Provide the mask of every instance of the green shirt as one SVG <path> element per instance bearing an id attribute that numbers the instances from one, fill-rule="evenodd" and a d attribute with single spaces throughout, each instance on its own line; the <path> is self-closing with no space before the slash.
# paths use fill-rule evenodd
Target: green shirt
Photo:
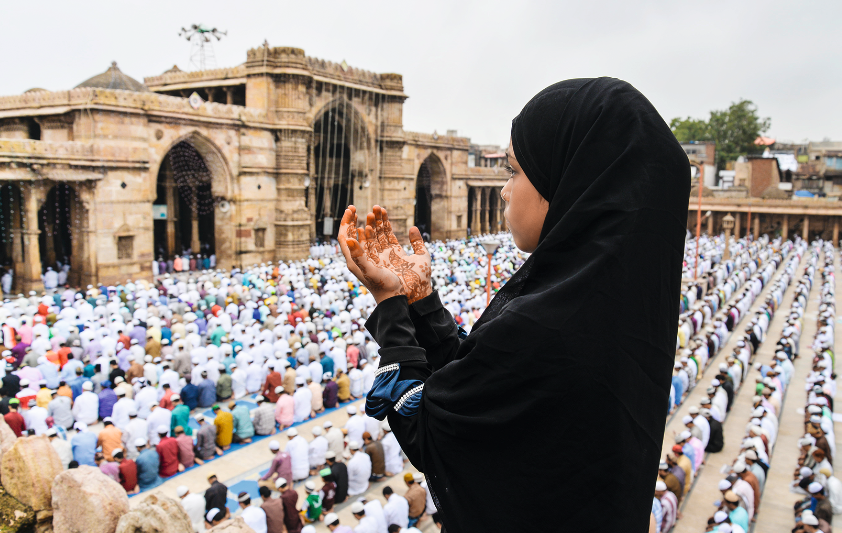
<path id="1" fill-rule="evenodd" d="M 226 399 L 231 397 L 233 393 L 232 386 L 232 379 L 231 375 L 226 373 L 221 375 L 218 380 L 216 387 L 216 393 L 218 397 L 222 399 Z"/>
<path id="2" fill-rule="evenodd" d="M 248 408 L 244 405 L 237 405 L 231 412 L 233 419 L 233 430 L 239 438 L 244 439 L 251 438 L 254 434 L 254 428 L 250 417 Z"/>
<path id="3" fill-rule="evenodd" d="M 192 429 L 189 425 L 190 410 L 185 404 L 180 404 L 174 408 L 172 412 L 171 423 L 171 435 L 175 435 L 174 428 L 181 425 L 184 430 L 185 434 L 189 436 L 193 433 Z"/>
<path id="4" fill-rule="evenodd" d="M 321 494 L 311 493 L 306 498 L 302 506 L 306 513 L 307 518 L 313 521 L 317 521 L 322 512 L 322 498 Z"/>

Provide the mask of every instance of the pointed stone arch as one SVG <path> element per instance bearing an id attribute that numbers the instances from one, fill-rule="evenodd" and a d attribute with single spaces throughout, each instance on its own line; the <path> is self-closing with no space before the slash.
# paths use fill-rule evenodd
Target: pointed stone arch
<path id="1" fill-rule="evenodd" d="M 311 184 L 308 193 L 308 204 L 317 237 L 335 236 L 338 229 L 338 221 L 346 205 L 355 202 L 355 192 L 368 186 L 372 180 L 372 142 L 367 118 L 343 94 L 326 103 L 314 116 L 311 163 Z M 325 226 L 325 219 L 333 219 L 332 229 Z"/>
<path id="2" fill-rule="evenodd" d="M 433 151 L 423 160 L 419 166 L 416 177 L 415 214 L 414 218 L 415 224 L 426 238 L 433 240 L 446 239 L 448 227 L 447 190 L 447 170 L 441 158 Z"/>

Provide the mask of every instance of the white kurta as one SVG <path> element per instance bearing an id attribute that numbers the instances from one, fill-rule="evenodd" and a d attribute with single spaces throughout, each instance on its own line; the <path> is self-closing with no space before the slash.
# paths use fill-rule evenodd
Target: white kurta
<path id="1" fill-rule="evenodd" d="M 115 426 L 123 431 L 126 428 L 129 422 L 129 412 L 136 409 L 136 404 L 135 400 L 125 397 L 123 397 L 114 404 L 111 417 Z"/>
<path id="2" fill-rule="evenodd" d="M 352 496 L 364 493 L 369 488 L 369 479 L 371 476 L 371 471 L 372 467 L 370 457 L 364 453 L 358 450 L 347 463 L 348 477 L 348 494 Z"/>
<path id="3" fill-rule="evenodd" d="M 90 391 L 85 391 L 77 397 L 72 408 L 72 412 L 75 420 L 90 425 L 96 423 L 98 418 L 99 399 L 97 395 Z"/>
<path id="4" fill-rule="evenodd" d="M 389 498 L 386 504 L 383 508 L 386 520 L 388 524 L 397 524 L 403 529 L 408 528 L 408 517 L 409 507 L 408 502 L 403 496 L 393 493 Z"/>
<path id="5" fill-rule="evenodd" d="M 205 498 L 201 495 L 191 493 L 181 499 L 180 503 L 190 519 L 195 533 L 205 531 L 205 524 L 204 515 L 206 503 Z"/>
<path id="6" fill-rule="evenodd" d="M 73 459 L 72 447 L 71 443 L 59 437 L 51 439 L 50 443 L 57 453 L 62 463 L 63 469 L 67 469 L 69 464 Z"/>
<path id="7" fill-rule="evenodd" d="M 347 421 L 344 427 L 347 431 L 347 436 L 349 441 L 355 441 L 360 444 L 363 444 L 362 435 L 366 430 L 365 417 L 358 415 L 354 415 Z"/>
<path id="8" fill-rule="evenodd" d="M 385 464 L 386 471 L 396 475 L 403 470 L 403 460 L 400 446 L 396 438 L 392 432 L 387 432 L 381 441 L 384 450 Z"/>
<path id="9" fill-rule="evenodd" d="M 308 443 L 300 434 L 288 442 L 285 451 L 290 455 L 292 472 L 294 480 L 300 480 L 309 477 L 309 447 Z"/>
<path id="10" fill-rule="evenodd" d="M 325 453 L 327 452 L 329 443 L 327 439 L 323 436 L 319 436 L 309 443 L 308 458 L 309 456 L 309 464 L 310 468 L 314 468 L 319 467 L 325 464 Z"/>
<path id="11" fill-rule="evenodd" d="M 308 419 L 312 410 L 312 393 L 307 387 L 299 387 L 295 392 L 293 396 L 294 404 L 294 422 L 301 422 Z"/>

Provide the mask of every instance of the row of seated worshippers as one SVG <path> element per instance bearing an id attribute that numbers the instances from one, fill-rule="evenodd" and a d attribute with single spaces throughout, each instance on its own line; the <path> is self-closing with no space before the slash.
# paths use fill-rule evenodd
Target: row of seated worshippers
<path id="1" fill-rule="evenodd" d="M 750 259 L 751 255 L 748 249 L 737 259 L 743 265 L 713 290 L 712 294 L 697 302 L 694 312 L 681 317 L 679 327 L 679 338 L 688 339 L 674 368 L 670 394 L 669 412 L 673 412 L 695 386 L 710 362 L 725 343 L 769 280 L 795 246 L 789 241 L 782 244 L 776 241 L 763 247 L 758 243 L 755 254 L 763 257 L 759 263 Z M 727 309 L 738 314 L 736 321 L 726 321 L 724 305 L 728 302 L 722 299 L 726 293 L 736 295 Z M 763 322 L 763 314 L 759 312 L 751 322 Z M 743 373 L 747 372 L 747 355 L 743 360 Z M 732 359 L 739 359 L 728 355 L 728 365 L 733 363 Z M 779 252 L 770 248 L 775 245 L 781 245 Z M 743 292 L 736 292 L 744 286 Z"/>
<path id="2" fill-rule="evenodd" d="M 688 494 L 695 478 L 704 463 L 705 453 L 716 453 L 722 450 L 724 442 L 722 425 L 733 401 L 734 396 L 745 381 L 745 373 L 755 352 L 752 345 L 744 338 L 736 343 L 734 354 L 728 357 L 728 363 L 722 363 L 706 391 L 707 397 L 702 399 L 699 406 L 691 406 L 682 421 L 686 428 L 675 436 L 675 444 L 660 465 L 652 512 L 659 531 L 669 531 L 676 521 L 679 505 Z M 765 335 L 771 318 L 780 305 L 785 289 L 794 275 L 805 246 L 802 242 L 797 242 L 784 265 L 783 270 L 770 288 L 769 294 L 752 321 L 756 321 L 761 334 Z"/>
<path id="3" fill-rule="evenodd" d="M 769 363 L 757 362 L 753 368 L 758 374 L 754 388 L 755 395 L 752 399 L 752 411 L 743 436 L 739 454 L 731 461 L 728 475 L 719 481 L 720 499 L 713 503 L 717 509 L 707 520 L 705 531 L 715 531 L 723 533 L 739 533 L 748 532 L 751 524 L 757 517 L 778 434 L 779 420 L 785 395 L 794 370 L 792 360 L 797 356 L 792 348 L 800 344 L 805 309 L 812 287 L 820 251 L 818 243 L 810 247 L 798 246 L 796 253 L 787 263 L 785 271 L 777 282 L 782 294 L 793 281 L 797 282 L 793 291 L 793 300 L 783 325 L 781 335 L 775 347 L 775 354 Z M 798 277 L 798 266 L 802 258 L 806 258 L 807 264 L 802 274 Z M 766 342 L 764 330 L 760 343 Z M 747 347 L 751 348 L 751 343 L 746 339 Z"/>
<path id="4" fill-rule="evenodd" d="M 817 321 L 817 331 L 811 347 L 813 354 L 811 371 L 805 379 L 804 387 L 808 394 L 804 412 L 804 435 L 798 442 L 800 452 L 790 488 L 791 492 L 804 496 L 794 507 L 795 524 L 792 531 L 797 533 L 830 532 L 834 516 L 842 513 L 842 482 L 835 474 L 835 437 L 833 419 L 833 402 L 836 391 L 834 367 L 835 357 L 833 350 L 835 337 L 835 275 L 834 260 L 835 252 L 832 242 L 823 242 L 824 262 L 822 270 L 821 300 Z"/>

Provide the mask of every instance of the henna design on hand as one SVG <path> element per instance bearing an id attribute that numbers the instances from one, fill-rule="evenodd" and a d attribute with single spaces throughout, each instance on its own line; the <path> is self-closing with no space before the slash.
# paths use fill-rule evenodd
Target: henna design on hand
<path id="1" fill-rule="evenodd" d="M 365 246 L 364 250 L 369 261 L 370 261 L 377 266 L 380 262 L 376 247 L 376 243 L 374 239 L 366 239 L 364 242 Z"/>
<path id="2" fill-rule="evenodd" d="M 392 227 L 391 223 L 388 219 L 383 222 L 384 230 L 385 235 L 388 243 L 392 246 L 396 246 L 400 247 L 400 243 L 394 233 Z"/>
<path id="3" fill-rule="evenodd" d="M 356 216 L 349 222 L 346 232 L 346 239 L 352 239 L 357 240 L 358 238 L 356 223 Z"/>
<path id="4" fill-rule="evenodd" d="M 424 255 L 427 251 L 423 240 L 417 240 L 411 242 L 413 250 L 416 255 Z"/>
<path id="5" fill-rule="evenodd" d="M 392 249 L 389 254 L 389 260 L 392 270 L 403 280 L 403 284 L 406 288 L 409 303 L 412 303 L 426 296 L 429 283 L 426 279 L 422 279 L 420 275 L 414 270 L 412 264 L 401 257 Z"/>
<path id="6" fill-rule="evenodd" d="M 377 244 L 377 249 L 378 253 L 382 253 L 389 248 L 389 243 L 388 239 L 385 234 L 384 228 L 384 224 L 382 220 L 376 220 L 375 229 L 375 233 Z"/>

